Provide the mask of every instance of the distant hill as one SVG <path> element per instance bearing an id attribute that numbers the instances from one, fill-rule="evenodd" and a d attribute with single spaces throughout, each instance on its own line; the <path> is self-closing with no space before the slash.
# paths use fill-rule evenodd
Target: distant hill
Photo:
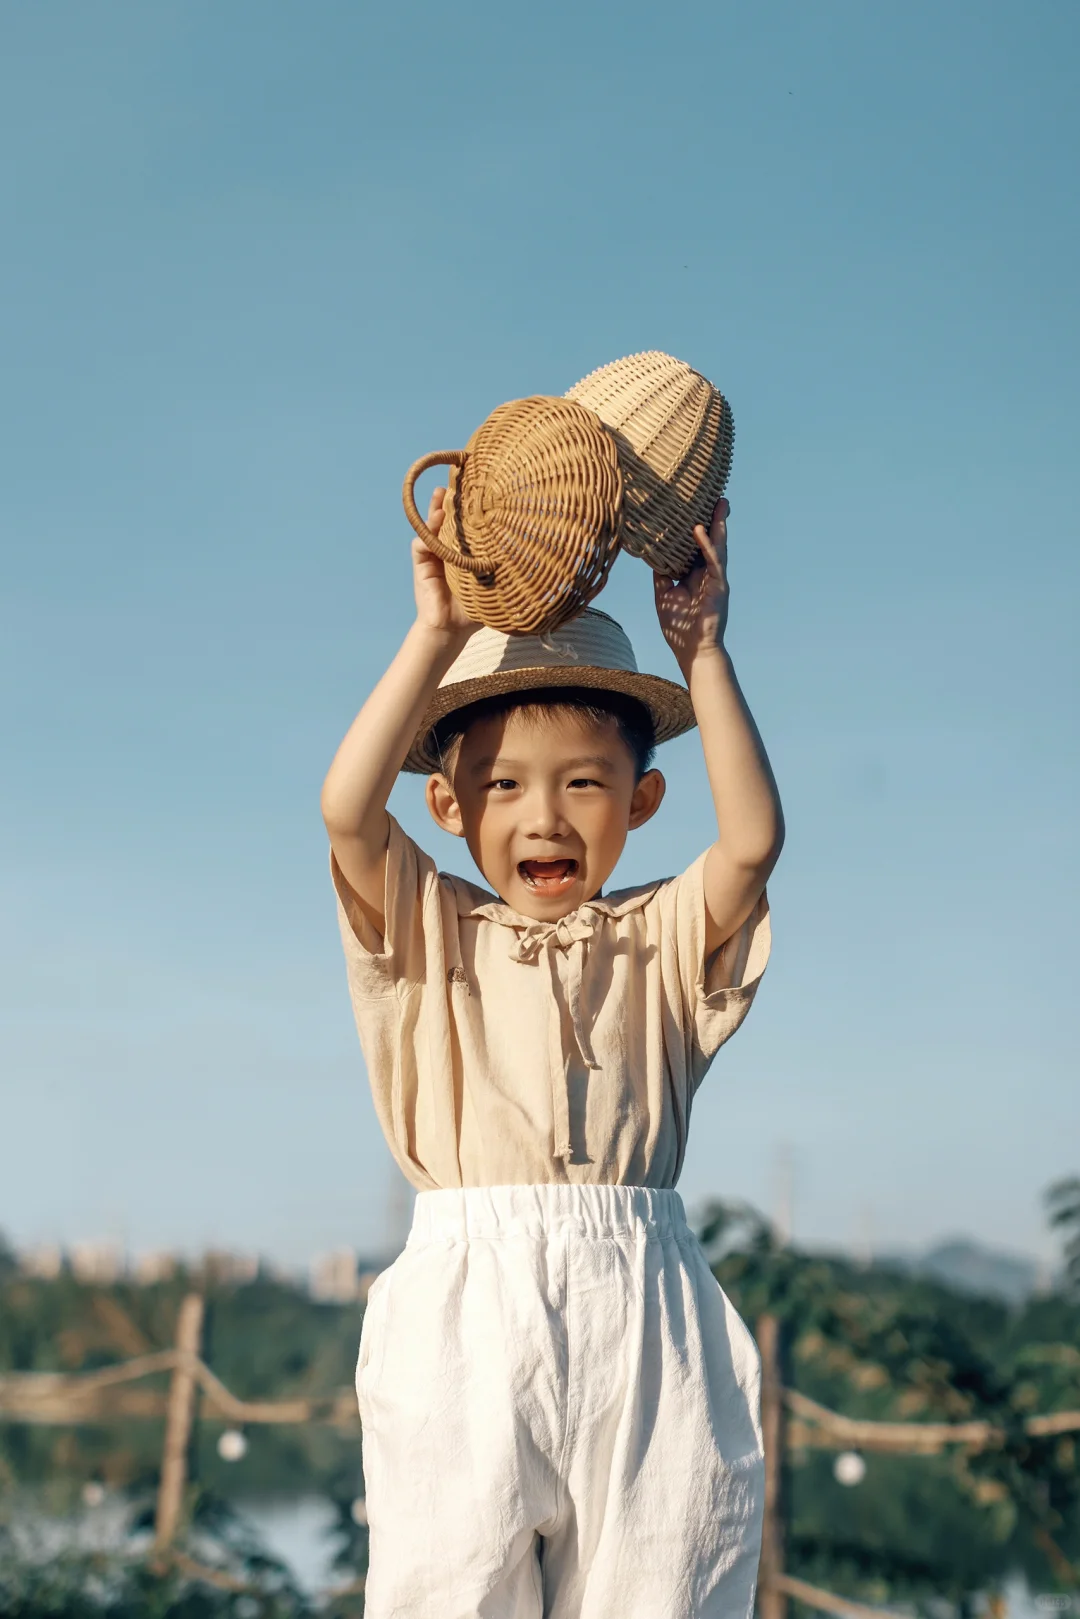
<path id="1" fill-rule="evenodd" d="M 1027 1255 L 990 1248 L 968 1238 L 954 1238 L 940 1242 L 921 1254 L 882 1254 L 875 1257 L 879 1262 L 915 1275 L 927 1277 L 955 1290 L 974 1295 L 996 1298 L 1011 1304 L 1021 1304 L 1036 1291 L 1042 1279 L 1038 1263 Z"/>

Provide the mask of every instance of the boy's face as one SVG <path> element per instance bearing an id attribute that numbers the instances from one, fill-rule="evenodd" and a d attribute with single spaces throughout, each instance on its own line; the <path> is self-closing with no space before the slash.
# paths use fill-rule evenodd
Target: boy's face
<path id="1" fill-rule="evenodd" d="M 536 920 L 557 920 L 599 893 L 618 861 L 629 831 L 647 821 L 661 804 L 665 779 L 654 769 L 635 782 L 635 763 L 613 720 L 598 724 L 574 710 L 514 711 L 475 722 L 462 738 L 450 781 L 440 774 L 428 778 L 427 801 L 434 819 L 444 830 L 465 838 L 475 862 L 494 891 L 518 913 Z"/>

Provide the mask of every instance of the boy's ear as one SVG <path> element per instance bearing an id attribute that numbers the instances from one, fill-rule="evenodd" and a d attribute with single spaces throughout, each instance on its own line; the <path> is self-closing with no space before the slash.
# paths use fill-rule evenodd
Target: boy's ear
<path id="1" fill-rule="evenodd" d="M 433 820 L 444 831 L 458 837 L 465 837 L 460 808 L 447 779 L 441 774 L 433 774 L 427 778 L 425 790 L 426 803 Z"/>
<path id="2" fill-rule="evenodd" d="M 636 829 L 651 819 L 660 806 L 666 791 L 666 780 L 658 769 L 650 769 L 642 777 L 636 786 L 630 803 L 629 830 Z"/>

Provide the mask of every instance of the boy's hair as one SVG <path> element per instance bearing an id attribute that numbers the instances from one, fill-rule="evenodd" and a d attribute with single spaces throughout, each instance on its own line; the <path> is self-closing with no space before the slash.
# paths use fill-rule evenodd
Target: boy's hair
<path id="1" fill-rule="evenodd" d="M 445 774 L 450 775 L 454 769 L 461 741 L 468 730 L 479 721 L 519 710 L 529 711 L 539 719 L 548 714 L 571 711 L 599 725 L 614 721 L 620 739 L 632 754 L 637 782 L 651 768 L 656 746 L 654 722 L 648 708 L 636 698 L 621 693 L 582 687 L 558 686 L 519 690 L 478 700 L 446 715 L 434 726 L 431 735 Z"/>

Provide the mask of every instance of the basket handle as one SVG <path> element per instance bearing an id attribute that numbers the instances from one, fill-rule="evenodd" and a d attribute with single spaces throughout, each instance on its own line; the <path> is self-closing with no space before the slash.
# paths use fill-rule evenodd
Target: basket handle
<path id="1" fill-rule="evenodd" d="M 418 477 L 432 466 L 441 465 L 464 467 L 468 458 L 466 451 L 439 451 L 423 456 L 410 467 L 405 477 L 402 497 L 406 515 L 413 529 L 430 551 L 446 564 L 459 568 L 477 576 L 494 576 L 495 564 L 485 557 L 467 554 L 444 544 L 429 528 L 421 517 L 415 501 L 414 488 Z"/>

